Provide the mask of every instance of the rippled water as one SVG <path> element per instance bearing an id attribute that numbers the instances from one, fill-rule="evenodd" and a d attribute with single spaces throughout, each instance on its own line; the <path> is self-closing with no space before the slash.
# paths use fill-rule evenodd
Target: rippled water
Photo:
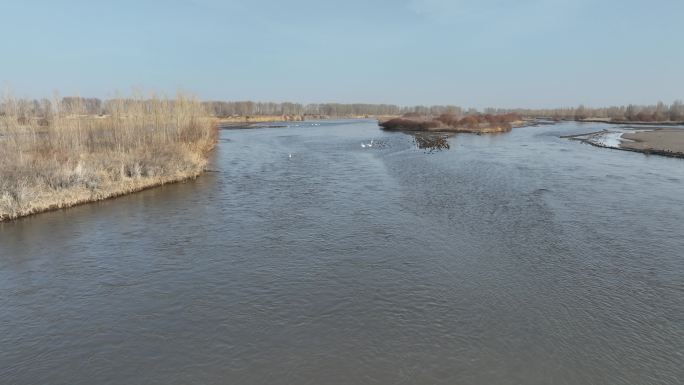
<path id="1" fill-rule="evenodd" d="M 358 121 L 294 127 L 223 131 L 211 172 L 190 183 L 165 187 L 114 200 L 0 224 L 0 384 L 676 384 L 684 382 L 684 161 L 592 147 L 558 136 L 598 130 L 595 125 L 568 124 L 518 129 L 508 134 L 491 136 L 461 135 L 450 137 L 444 151 L 419 148 L 411 135 L 380 132 L 374 122 Z M 374 147 L 360 147 L 373 139 Z"/>

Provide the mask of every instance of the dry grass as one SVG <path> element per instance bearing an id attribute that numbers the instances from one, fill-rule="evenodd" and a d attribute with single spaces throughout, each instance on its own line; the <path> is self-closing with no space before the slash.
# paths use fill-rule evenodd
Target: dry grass
<path id="1" fill-rule="evenodd" d="M 27 102 L 11 98 L 4 98 L 0 115 L 0 220 L 11 219 L 39 212 L 117 196 L 159 185 L 196 177 L 204 170 L 209 152 L 216 143 L 216 126 L 198 100 L 179 95 L 175 100 L 156 98 L 144 99 L 140 97 L 107 101 L 108 114 L 104 116 L 84 115 L 84 107 L 75 102 L 65 105 L 59 102 L 51 102 L 51 107 L 38 113 L 26 107 Z"/>
<path id="2" fill-rule="evenodd" d="M 521 115 L 513 113 L 493 115 L 491 114 L 477 115 L 470 115 L 460 118 L 450 114 L 443 114 L 437 117 L 422 116 L 415 114 L 407 114 L 401 118 L 396 118 L 378 123 L 383 129 L 391 131 L 395 130 L 418 131 L 453 132 L 486 133 L 498 133 L 511 131 L 514 126 L 519 126 L 523 123 Z"/>

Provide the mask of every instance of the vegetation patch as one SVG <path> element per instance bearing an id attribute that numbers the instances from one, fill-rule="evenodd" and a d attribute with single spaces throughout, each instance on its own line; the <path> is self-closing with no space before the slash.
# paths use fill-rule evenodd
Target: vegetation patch
<path id="1" fill-rule="evenodd" d="M 418 116 L 414 114 L 407 114 L 400 118 L 391 119 L 380 123 L 380 125 L 383 129 L 393 131 L 425 131 L 487 133 L 506 132 L 510 131 L 514 125 L 522 125 L 524 122 L 522 117 L 515 113 L 509 113 L 496 115 L 490 114 L 475 114 L 462 117 L 454 114 L 442 114 L 436 117 L 430 117 Z"/>
<path id="2" fill-rule="evenodd" d="M 208 154 L 215 144 L 217 137 L 216 124 L 199 101 L 179 94 L 176 99 L 142 98 L 115 99 L 107 101 L 99 114 L 88 113 L 88 99 L 66 98 L 52 102 L 45 100 L 39 102 L 5 98 L 0 105 L 0 178 L 0 221 L 40 212 L 113 197 L 168 183 L 175 182 L 199 176 L 206 166 Z"/>

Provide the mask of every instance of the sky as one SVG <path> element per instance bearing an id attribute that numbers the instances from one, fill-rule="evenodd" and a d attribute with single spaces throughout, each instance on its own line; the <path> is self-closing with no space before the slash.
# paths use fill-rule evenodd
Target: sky
<path id="1" fill-rule="evenodd" d="M 220 1 L 216 0 L 121 0 L 117 1 L 75 0 L 1 0 L 0 35 L 3 39 L 0 61 L 0 88 L 21 97 L 50 97 L 55 93 L 105 98 L 136 89 L 172 94 L 179 90 L 193 93 L 205 100 L 250 100 L 261 101 L 389 103 L 403 105 L 453 104 L 468 107 L 547 107 L 669 103 L 684 96 L 684 0 L 669 0 L 263 0 Z"/>

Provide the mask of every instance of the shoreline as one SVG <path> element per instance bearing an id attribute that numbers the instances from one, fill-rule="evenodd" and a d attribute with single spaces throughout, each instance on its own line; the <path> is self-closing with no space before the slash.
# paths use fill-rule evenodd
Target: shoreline
<path id="1" fill-rule="evenodd" d="M 152 188 L 197 178 L 206 170 L 210 154 L 218 142 L 218 127 L 214 118 L 207 118 L 206 112 L 199 101 L 179 94 L 176 99 L 118 99 L 111 102 L 111 113 L 105 117 L 77 114 L 79 107 L 66 105 L 54 110 L 44 124 L 36 112 L 27 117 L 12 109 L 0 116 L 0 159 L 0 221 L 5 222 L 32 215 L 110 199 Z M 6 104 L 11 106 L 22 101 L 9 100 Z"/>
<path id="2" fill-rule="evenodd" d="M 684 158 L 684 129 L 655 129 L 657 130 L 626 133 L 621 136 L 625 139 L 619 147 L 630 150 L 643 153 L 660 155 L 678 158 Z"/>
<path id="3" fill-rule="evenodd" d="M 616 121 L 600 119 L 594 119 L 590 118 L 588 119 L 576 119 L 575 122 L 594 123 L 601 123 L 617 125 L 624 125 L 647 126 L 680 126 L 684 125 L 684 121 L 655 121 L 651 122 L 643 121 Z"/>
<path id="4" fill-rule="evenodd" d="M 44 213 L 67 209 L 79 206 L 113 199 L 168 185 L 187 182 L 187 181 L 194 180 L 201 176 L 207 170 L 204 170 L 184 176 L 180 176 L 171 178 L 163 178 L 162 180 L 144 181 L 133 186 L 129 186 L 124 188 L 114 189 L 108 192 L 88 197 L 79 197 L 63 202 L 52 202 L 48 204 L 35 207 L 25 211 L 20 212 L 14 215 L 0 213 L 0 223 L 9 222 L 28 217 Z M 63 191 L 62 194 L 55 194 L 56 199 L 65 196 Z M 80 191 L 73 191 L 77 195 Z"/>
<path id="5" fill-rule="evenodd" d="M 646 149 L 637 149 L 625 147 L 616 147 L 604 145 L 587 140 L 577 139 L 573 139 L 583 143 L 588 144 L 592 146 L 600 148 L 631 152 L 638 153 L 645 155 L 657 155 L 671 158 L 684 159 L 684 153 L 678 152 L 672 152 L 664 150 Z"/>
<path id="6" fill-rule="evenodd" d="M 265 116 L 245 116 L 223 117 L 217 117 L 216 120 L 219 128 L 246 127 L 257 124 L 262 123 L 291 122 L 304 121 L 305 116 L 297 115 L 267 115 Z"/>
<path id="7" fill-rule="evenodd" d="M 646 155 L 656 155 L 673 158 L 684 159 L 684 129 L 656 129 L 655 130 L 628 132 L 613 132 L 605 130 L 577 135 L 561 136 L 561 138 L 578 141 L 595 147 L 640 153 Z M 607 144 L 607 140 L 616 140 L 617 144 Z M 607 138 L 609 135 L 618 135 L 613 138 Z"/>

